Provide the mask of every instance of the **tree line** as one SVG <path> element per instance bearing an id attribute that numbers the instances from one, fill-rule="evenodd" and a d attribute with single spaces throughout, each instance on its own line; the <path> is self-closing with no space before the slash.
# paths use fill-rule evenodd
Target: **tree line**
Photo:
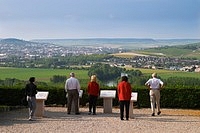
<path id="1" fill-rule="evenodd" d="M 88 75 L 89 77 L 94 74 L 96 75 L 98 80 L 101 84 L 102 85 L 107 86 L 103 83 L 105 83 L 108 81 L 119 81 L 121 77 L 121 74 L 127 74 L 129 79 L 129 81 L 134 88 L 144 88 L 144 85 L 147 80 L 152 76 L 150 75 L 147 76 L 144 74 L 139 70 L 133 70 L 135 69 L 128 70 L 127 69 L 118 67 L 108 65 L 110 64 L 97 63 L 93 65 L 89 68 L 88 69 Z M 178 89 L 189 89 L 187 88 L 194 89 L 200 89 L 200 80 L 199 78 L 187 77 L 170 77 L 166 79 L 162 79 L 162 77 L 158 77 L 165 82 L 165 88 Z M 45 82 L 41 82 L 37 81 L 37 85 L 45 87 L 52 86 L 63 86 L 64 83 L 67 77 L 64 75 L 54 75 L 54 76 L 50 78 L 50 84 Z M 4 80 L 0 80 L 0 86 L 9 87 L 14 87 L 23 88 L 27 81 L 23 81 L 18 79 L 12 78 L 7 78 Z M 89 80 L 85 79 L 79 79 L 81 84 L 86 87 Z"/>

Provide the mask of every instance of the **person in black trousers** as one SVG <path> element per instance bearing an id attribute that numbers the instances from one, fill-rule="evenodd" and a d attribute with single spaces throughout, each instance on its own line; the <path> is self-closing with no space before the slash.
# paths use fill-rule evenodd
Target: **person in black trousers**
<path id="1" fill-rule="evenodd" d="M 37 87 L 34 83 L 35 81 L 35 77 L 30 77 L 29 82 L 31 83 L 26 84 L 25 90 L 25 94 L 27 97 L 28 104 L 29 110 L 29 119 L 27 120 L 31 121 L 34 115 L 36 107 L 36 101 Z"/>

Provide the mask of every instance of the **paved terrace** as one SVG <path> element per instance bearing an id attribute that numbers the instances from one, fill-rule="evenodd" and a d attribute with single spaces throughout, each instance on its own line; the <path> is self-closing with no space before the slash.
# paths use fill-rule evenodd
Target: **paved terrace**
<path id="1" fill-rule="evenodd" d="M 42 118 L 37 118 L 33 121 L 28 121 L 28 108 L 20 109 L 7 112 L 0 112 L 0 133 L 78 133 L 76 132 L 83 133 L 200 133 L 200 110 L 192 110 L 170 109 L 162 109 L 161 115 L 152 117 L 150 109 L 134 109 L 134 118 L 127 121 L 121 121 L 119 115 L 119 108 L 113 108 L 112 114 L 103 114 L 103 108 L 97 108 L 97 115 L 88 115 L 88 108 L 80 108 L 81 115 L 67 115 L 65 107 L 45 107 L 45 116 Z"/>

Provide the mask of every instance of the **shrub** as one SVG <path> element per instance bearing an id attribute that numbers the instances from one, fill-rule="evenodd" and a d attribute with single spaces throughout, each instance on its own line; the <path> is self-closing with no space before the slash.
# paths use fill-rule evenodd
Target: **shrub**
<path id="1" fill-rule="evenodd" d="M 164 88 L 161 92 L 161 108 L 180 108 L 199 109 L 200 107 L 200 89 L 180 89 Z M 23 89 L 9 88 L 0 88 L 0 105 L 9 106 L 25 106 L 22 104 L 22 100 L 24 97 L 24 91 Z M 64 106 L 66 103 L 66 98 L 64 88 L 59 88 L 53 87 L 51 88 L 39 88 L 40 91 L 49 91 L 48 99 L 45 102 L 46 105 L 60 105 Z M 149 92 L 146 88 L 142 87 L 144 88 L 136 88 L 135 87 L 134 92 L 138 92 L 138 100 L 136 103 L 137 106 L 147 108 L 145 107 L 150 107 Z M 85 106 L 88 101 L 88 96 L 86 92 L 86 88 L 83 88 L 84 94 L 83 92 L 83 96 L 80 100 L 80 105 Z M 117 106 L 119 105 L 117 96 L 116 94 L 116 98 L 113 99 L 113 106 Z M 103 99 L 99 98 L 97 102 L 97 106 L 103 106 Z M 111 87 L 109 88 L 101 88 L 101 90 L 108 89 L 116 90 L 116 88 L 115 87 Z"/>

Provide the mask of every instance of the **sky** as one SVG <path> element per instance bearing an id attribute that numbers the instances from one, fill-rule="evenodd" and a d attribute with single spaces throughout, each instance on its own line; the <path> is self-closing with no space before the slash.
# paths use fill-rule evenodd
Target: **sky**
<path id="1" fill-rule="evenodd" d="M 16 38 L 25 40 L 40 39 L 63 39 L 86 38 L 141 38 L 164 39 L 200 39 L 200 0 L 0 0 L 0 38 Z"/>

